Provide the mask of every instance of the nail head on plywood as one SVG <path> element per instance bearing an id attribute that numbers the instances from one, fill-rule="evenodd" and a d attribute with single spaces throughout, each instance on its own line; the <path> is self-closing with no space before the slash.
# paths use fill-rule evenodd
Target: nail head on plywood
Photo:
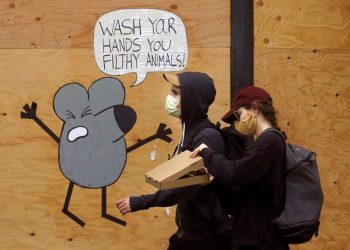
<path id="1" fill-rule="evenodd" d="M 265 44 L 271 43 L 270 42 L 269 38 L 264 38 L 263 40 Z"/>

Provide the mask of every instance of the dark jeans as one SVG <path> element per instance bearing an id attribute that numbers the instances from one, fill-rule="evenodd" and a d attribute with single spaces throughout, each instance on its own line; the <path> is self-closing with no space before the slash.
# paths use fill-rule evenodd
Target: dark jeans
<path id="1" fill-rule="evenodd" d="M 174 234 L 170 237 L 169 242 L 169 246 L 168 250 L 231 250 L 231 246 L 229 234 L 223 234 L 212 236 L 212 237 L 200 240 L 186 240 L 178 238 L 176 234 Z"/>

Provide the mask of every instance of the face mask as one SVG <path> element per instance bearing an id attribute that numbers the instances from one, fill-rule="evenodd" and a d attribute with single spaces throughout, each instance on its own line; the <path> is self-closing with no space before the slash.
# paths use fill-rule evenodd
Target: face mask
<path id="1" fill-rule="evenodd" d="M 180 102 L 180 98 L 179 97 L 175 97 L 169 94 L 167 95 L 165 102 L 165 110 L 171 115 L 175 117 L 180 118 L 181 116 L 181 109 L 176 106 L 178 106 Z"/>
<path id="2" fill-rule="evenodd" d="M 241 117 L 241 119 L 237 121 L 234 121 L 234 125 L 237 131 L 244 135 L 254 135 L 256 131 L 257 127 L 257 115 L 251 112 L 249 112 L 243 117 Z"/>

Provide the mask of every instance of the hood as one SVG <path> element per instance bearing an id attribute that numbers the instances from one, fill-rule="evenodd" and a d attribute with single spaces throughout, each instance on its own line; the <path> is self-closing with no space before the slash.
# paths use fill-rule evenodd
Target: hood
<path id="1" fill-rule="evenodd" d="M 186 130 L 194 127 L 202 121 L 208 118 L 207 114 L 209 107 L 215 99 L 216 92 L 213 80 L 207 74 L 198 72 L 185 72 L 178 74 L 178 77 L 180 82 L 181 98 L 181 115 L 182 123 L 185 123 L 186 127 Z"/>

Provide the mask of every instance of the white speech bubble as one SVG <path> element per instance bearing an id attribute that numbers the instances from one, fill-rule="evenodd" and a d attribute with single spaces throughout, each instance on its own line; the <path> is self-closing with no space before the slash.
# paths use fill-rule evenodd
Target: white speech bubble
<path id="1" fill-rule="evenodd" d="M 163 71 L 179 71 L 184 69 L 187 64 L 188 53 L 186 29 L 182 21 L 179 17 L 172 13 L 165 11 L 153 9 L 125 9 L 107 13 L 100 17 L 96 23 L 94 33 L 94 51 L 96 63 L 101 71 L 110 75 L 121 75 L 133 72 L 137 73 L 137 78 L 133 86 L 140 84 L 145 78 L 148 72 Z"/>

